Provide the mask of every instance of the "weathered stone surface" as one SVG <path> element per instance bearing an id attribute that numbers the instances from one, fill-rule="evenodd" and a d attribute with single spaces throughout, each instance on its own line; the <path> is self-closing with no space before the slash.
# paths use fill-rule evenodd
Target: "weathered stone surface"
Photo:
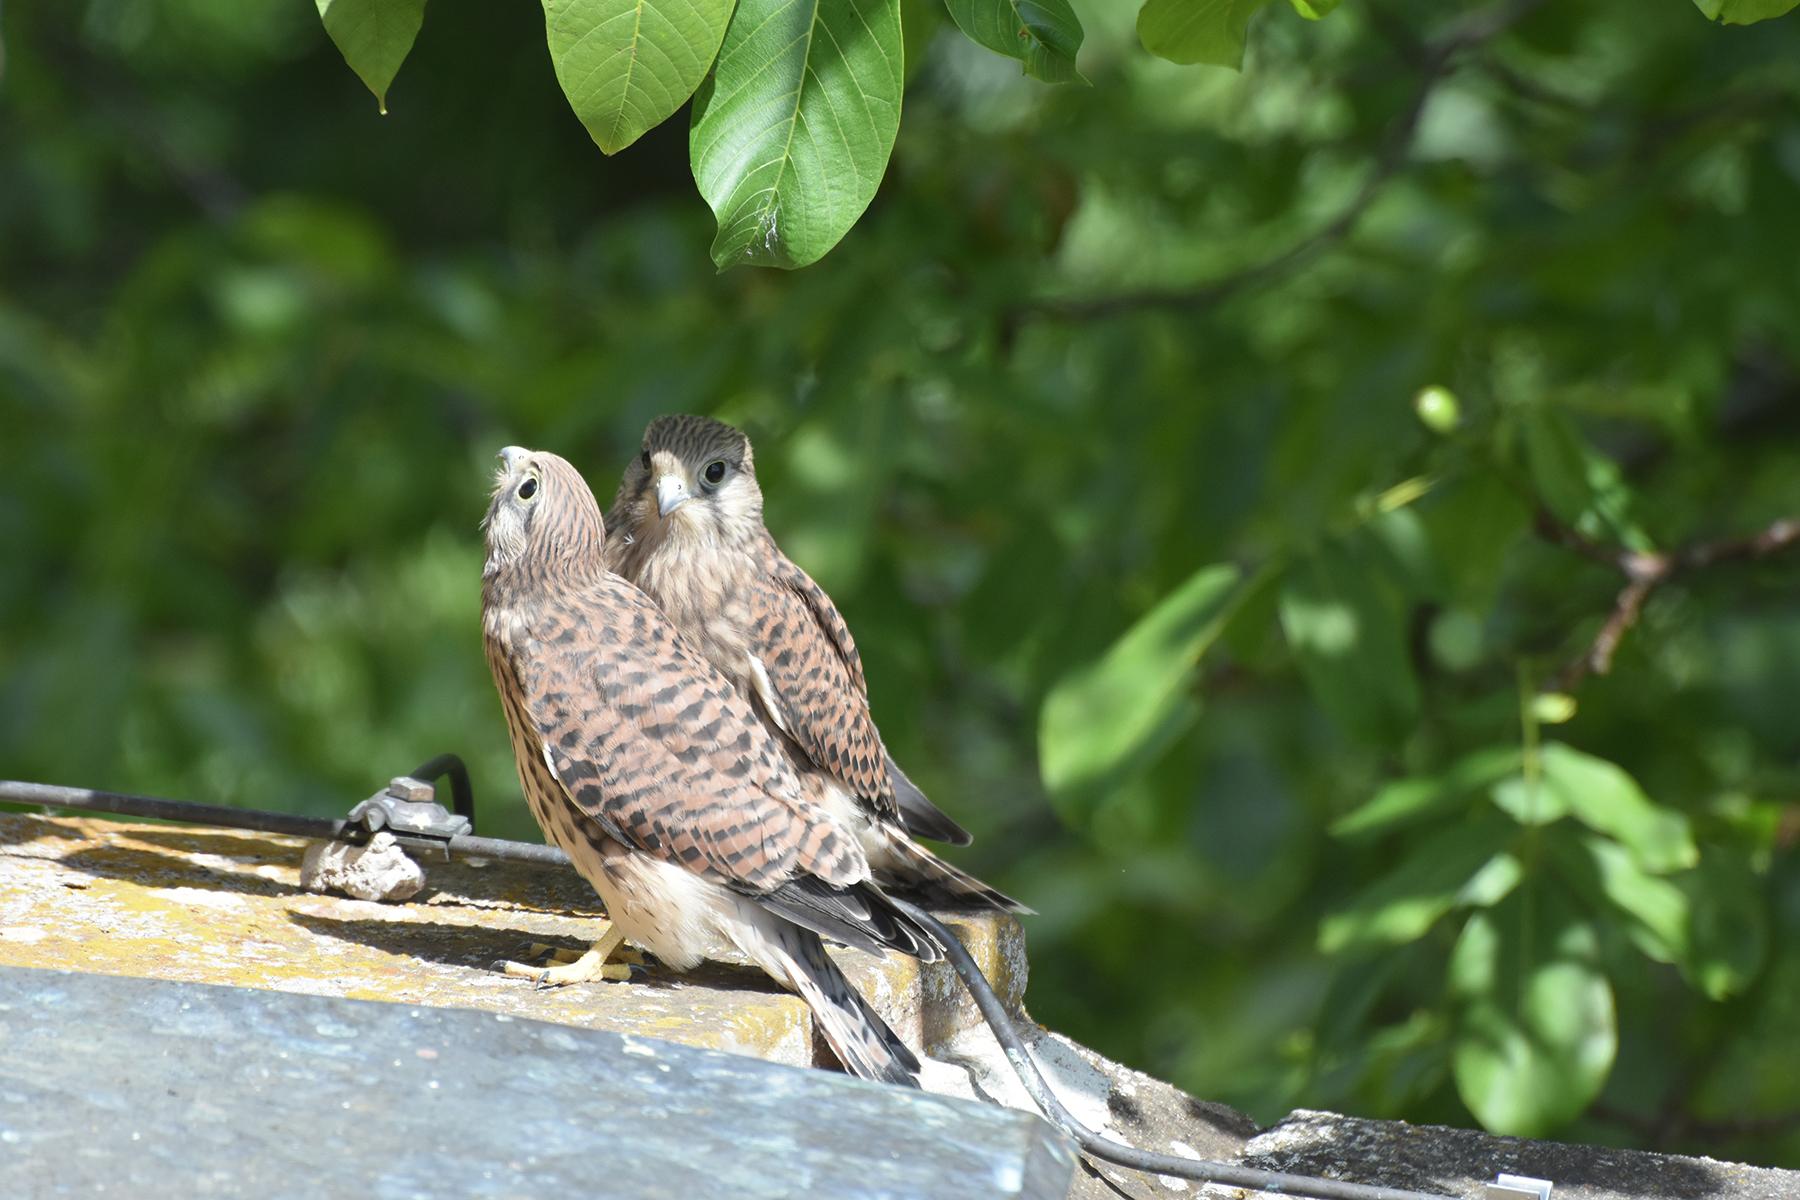
<path id="1" fill-rule="evenodd" d="M 1245 1146 L 1245 1166 L 1303 1173 L 1477 1199 L 1499 1172 L 1549 1180 L 1554 1185 L 1553 1200 L 1793 1200 L 1800 1195 L 1800 1172 L 1753 1167 L 1714 1160 L 1496 1136 L 1472 1130 L 1359 1119 L 1301 1109 L 1254 1138 Z"/>
<path id="2" fill-rule="evenodd" d="M 71 1195 L 331 1197 L 628 1197 L 645 1200 L 730 1196 L 754 1200 L 809 1196 L 962 1200 L 973 1195 L 1053 1200 L 1066 1192 L 1074 1160 L 1064 1140 L 1039 1119 L 1007 1110 L 644 1039 L 479 1013 L 50 971 L 0 968 L 0 1195 L 28 1200 Z"/>
<path id="3" fill-rule="evenodd" d="M 797 1065 L 834 1061 L 813 1035 L 807 1008 L 752 967 L 719 964 L 682 976 L 654 964 L 627 983 L 588 984 L 543 991 L 491 969 L 496 960 L 524 957 L 533 942 L 582 949 L 605 929 L 597 898 L 577 875 L 510 864 L 429 863 L 429 888 L 409 904 L 376 903 L 309 893 L 298 885 L 304 840 L 235 830 L 0 813 L 0 966 L 46 967 L 441 1007 L 473 1008 L 581 1027 L 635 1033 Z M 907 958 L 834 951 L 847 973 L 903 1036 L 928 1051 L 981 1020 L 946 964 L 919 965 Z M 1012 918 L 948 917 L 1003 997 L 1016 1006 L 1027 981 L 1023 935 Z"/>

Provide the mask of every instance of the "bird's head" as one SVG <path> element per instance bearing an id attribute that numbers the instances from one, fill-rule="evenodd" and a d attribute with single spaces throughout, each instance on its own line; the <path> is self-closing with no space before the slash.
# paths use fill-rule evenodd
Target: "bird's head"
<path id="1" fill-rule="evenodd" d="M 623 513 L 637 538 L 693 534 L 730 544 L 754 533 L 762 523 L 762 496 L 755 477 L 751 443 L 742 432 L 715 419 L 677 414 L 658 418 L 647 427 L 640 452 L 625 472 L 615 515 Z"/>
<path id="2" fill-rule="evenodd" d="M 484 578 L 514 572 L 546 577 L 590 574 L 602 569 L 601 555 L 605 534 L 603 517 L 587 483 L 568 461 L 552 453 L 509 446 L 500 451 L 494 490 L 484 522 L 487 550 Z"/>

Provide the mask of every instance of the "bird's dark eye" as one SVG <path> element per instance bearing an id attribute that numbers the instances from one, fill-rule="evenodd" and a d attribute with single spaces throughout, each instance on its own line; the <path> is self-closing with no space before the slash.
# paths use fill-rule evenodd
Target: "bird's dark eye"
<path id="1" fill-rule="evenodd" d="M 538 491 L 538 480 L 534 477 L 529 476 L 520 483 L 516 491 L 517 497 L 522 501 L 529 501 Z"/>
<path id="2" fill-rule="evenodd" d="M 651 453 L 646 447 L 641 454 L 641 463 L 645 469 L 649 469 L 651 465 Z"/>
<path id="3" fill-rule="evenodd" d="M 726 463 L 722 460 L 715 460 L 706 466 L 703 475 L 705 482 L 715 486 L 722 482 L 726 473 Z"/>

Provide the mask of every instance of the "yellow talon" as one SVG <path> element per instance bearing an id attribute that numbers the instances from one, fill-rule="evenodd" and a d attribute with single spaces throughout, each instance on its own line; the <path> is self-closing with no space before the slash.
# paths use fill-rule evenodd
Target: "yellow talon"
<path id="1" fill-rule="evenodd" d="M 535 944 L 529 948 L 529 955 L 546 957 L 554 965 L 535 966 L 508 960 L 497 965 L 506 976 L 533 980 L 540 989 L 601 980 L 625 981 L 630 977 L 629 963 L 642 963 L 642 956 L 634 950 L 622 949 L 623 934 L 613 925 L 603 937 L 584 952 Z"/>

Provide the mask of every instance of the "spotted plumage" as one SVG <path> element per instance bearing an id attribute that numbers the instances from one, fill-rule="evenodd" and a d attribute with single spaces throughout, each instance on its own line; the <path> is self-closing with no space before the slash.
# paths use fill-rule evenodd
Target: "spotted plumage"
<path id="1" fill-rule="evenodd" d="M 606 557 L 610 568 L 651 594 L 682 633 L 754 706 L 760 719 L 784 747 L 810 793 L 856 835 L 879 882 L 943 903 L 1021 911 L 1023 907 L 913 842 L 912 834 L 966 845 L 970 837 L 915 787 L 887 752 L 870 712 L 862 663 L 850 630 L 828 595 L 782 552 L 764 525 L 751 443 L 740 431 L 708 417 L 667 416 L 650 423 L 640 452 L 625 472 L 610 517 Z"/>
<path id="2" fill-rule="evenodd" d="M 853 832 L 812 800 L 783 752 L 730 682 L 694 651 L 647 595 L 604 567 L 602 516 L 585 482 L 567 462 L 551 454 L 507 448 L 486 522 L 488 552 L 483 585 L 483 635 L 527 802 L 549 840 L 563 849 L 604 900 L 616 933 L 590 953 L 596 972 L 623 936 L 678 970 L 693 967 L 717 942 L 732 946 L 808 1002 L 826 1039 L 849 1070 L 868 1078 L 915 1085 L 919 1063 L 823 953 L 820 936 L 878 953 L 890 948 L 931 961 L 942 953 L 931 937 L 894 909 L 872 880 L 867 855 Z"/>

